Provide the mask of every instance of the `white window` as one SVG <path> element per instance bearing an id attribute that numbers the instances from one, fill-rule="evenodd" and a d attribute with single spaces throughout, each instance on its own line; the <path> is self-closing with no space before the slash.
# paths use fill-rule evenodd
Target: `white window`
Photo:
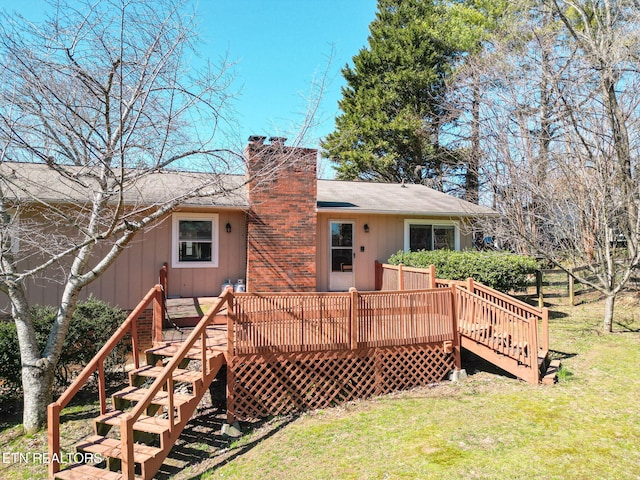
<path id="1" fill-rule="evenodd" d="M 172 217 L 172 268 L 210 268 L 218 266 L 218 214 L 185 213 L 174 213 Z"/>
<path id="2" fill-rule="evenodd" d="M 412 219 L 405 219 L 404 226 L 404 251 L 433 250 L 443 249 L 456 250 L 460 250 L 459 230 L 458 226 L 451 222 L 434 220 Z"/>

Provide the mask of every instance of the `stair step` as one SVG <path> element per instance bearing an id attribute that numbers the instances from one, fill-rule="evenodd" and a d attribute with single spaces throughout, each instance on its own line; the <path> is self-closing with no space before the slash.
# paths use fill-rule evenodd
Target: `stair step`
<path id="1" fill-rule="evenodd" d="M 561 366 L 561 361 L 556 359 L 551 361 L 540 383 L 547 385 L 554 384 L 557 382 L 558 378 L 557 374 Z"/>
<path id="2" fill-rule="evenodd" d="M 62 480 L 122 480 L 122 473 L 114 472 L 108 470 L 96 467 L 86 464 L 77 464 L 68 467 L 55 474 L 54 478 Z"/>
<path id="3" fill-rule="evenodd" d="M 169 431 L 169 424 L 168 420 L 155 416 L 151 417 L 142 414 L 133 426 L 132 430 L 160 435 L 164 434 Z M 116 410 L 98 417 L 93 421 L 97 424 L 100 423 L 118 427 L 125 412 Z"/>
<path id="4" fill-rule="evenodd" d="M 101 436 L 96 435 L 86 438 L 85 441 L 76 446 L 78 451 L 85 451 L 99 454 L 103 457 L 107 457 L 121 459 L 122 455 L 121 443 L 119 440 L 108 438 Z M 134 443 L 134 459 L 136 463 L 143 463 L 163 453 L 162 449 L 145 445 Z"/>
<path id="5" fill-rule="evenodd" d="M 111 397 L 134 402 L 138 402 L 144 399 L 149 391 L 149 389 L 131 386 L 123 389 L 113 394 Z M 155 405 L 169 406 L 169 394 L 165 391 L 159 391 L 154 397 L 151 403 Z M 177 409 L 181 405 L 189 402 L 195 399 L 193 395 L 174 393 L 173 398 L 174 405 Z"/>
<path id="6" fill-rule="evenodd" d="M 179 369 L 175 369 L 173 375 L 173 379 L 175 382 L 194 383 L 202 379 L 202 373 L 199 371 Z M 147 365 L 129 372 L 130 377 L 135 376 L 139 376 L 157 378 L 164 372 L 164 367 Z"/>
<path id="7" fill-rule="evenodd" d="M 175 356 L 181 348 L 181 344 L 179 343 L 174 344 L 168 343 L 146 350 L 145 353 L 158 356 L 171 357 Z M 186 358 L 193 360 L 201 360 L 202 356 L 202 349 L 199 347 L 193 347 L 186 353 Z M 206 349 L 208 358 L 219 353 L 220 351 L 210 347 Z"/>

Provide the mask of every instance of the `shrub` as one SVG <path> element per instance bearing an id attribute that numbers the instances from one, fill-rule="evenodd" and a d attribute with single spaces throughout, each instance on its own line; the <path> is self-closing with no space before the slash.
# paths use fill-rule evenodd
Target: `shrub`
<path id="1" fill-rule="evenodd" d="M 483 252 L 439 250 L 431 251 L 424 251 L 406 252 L 400 251 L 390 257 L 388 263 L 395 265 L 402 263 L 407 266 L 425 268 L 432 264 L 436 266 L 436 273 L 438 278 L 454 280 L 465 280 L 470 277 L 479 282 L 490 287 L 503 292 L 523 290 L 528 285 L 528 276 L 534 273 L 539 268 L 536 260 L 530 257 L 503 252 Z"/>
<path id="2" fill-rule="evenodd" d="M 73 371 L 85 366 L 94 356 L 126 318 L 126 314 L 121 310 L 91 297 L 87 301 L 79 302 L 72 318 L 55 374 L 57 386 L 65 387 L 70 383 Z M 16 328 L 13 321 L 0 322 L 0 363 L 2 367 L 0 374 L 1 396 L 6 398 L 13 396 L 21 390 L 21 369 Z M 42 352 L 46 344 L 49 332 L 55 318 L 56 311 L 55 307 L 45 306 L 34 306 L 31 310 L 38 347 Z M 128 342 L 120 342 L 121 348 L 117 349 L 105 362 L 105 372 L 109 374 L 123 368 L 130 346 Z"/>

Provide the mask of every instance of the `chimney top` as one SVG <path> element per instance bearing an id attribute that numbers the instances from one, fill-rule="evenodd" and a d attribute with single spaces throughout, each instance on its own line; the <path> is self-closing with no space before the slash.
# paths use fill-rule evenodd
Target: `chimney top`
<path id="1" fill-rule="evenodd" d="M 280 145 L 284 145 L 287 139 L 286 137 L 279 137 L 273 136 L 269 138 L 269 141 L 273 144 Z"/>
<path id="2" fill-rule="evenodd" d="M 251 135 L 248 140 L 250 143 L 254 143 L 263 144 L 263 143 L 267 136 Z"/>

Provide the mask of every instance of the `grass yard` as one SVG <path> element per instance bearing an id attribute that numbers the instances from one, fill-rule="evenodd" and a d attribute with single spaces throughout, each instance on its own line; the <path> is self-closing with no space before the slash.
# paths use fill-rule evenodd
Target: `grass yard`
<path id="1" fill-rule="evenodd" d="M 294 418 L 273 419 L 233 443 L 225 443 L 219 435 L 220 419 L 203 415 L 194 420 L 190 435 L 192 443 L 177 446 L 160 478 L 191 479 L 412 479 L 444 478 L 470 479 L 640 479 L 640 384 L 637 367 L 640 363 L 640 298 L 629 296 L 617 302 L 616 333 L 607 336 L 601 332 L 602 303 L 554 307 L 550 328 L 552 354 L 563 361 L 560 382 L 552 386 L 534 386 L 501 375 L 482 364 L 463 382 L 435 386 L 349 404 L 339 408 L 317 411 Z M 46 433 L 28 438 L 20 436 L 18 427 L 5 422 L 0 437 L 0 451 L 46 450 Z M 43 467 L 0 463 L 0 479 L 42 478 L 46 472 Z M 82 433 L 82 426 L 73 424 L 63 443 L 71 446 Z M 73 422 L 90 414 L 80 408 L 65 412 Z"/>

